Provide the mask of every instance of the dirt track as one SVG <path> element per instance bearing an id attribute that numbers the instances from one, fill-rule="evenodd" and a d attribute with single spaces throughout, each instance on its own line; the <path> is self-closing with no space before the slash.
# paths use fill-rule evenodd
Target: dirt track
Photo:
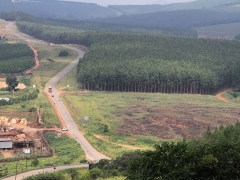
<path id="1" fill-rule="evenodd" d="M 222 101 L 227 102 L 229 102 L 226 98 L 222 97 L 223 94 L 229 91 L 231 91 L 231 89 L 227 89 L 217 94 L 216 97 L 217 98 Z"/>
<path id="2" fill-rule="evenodd" d="M 39 64 L 38 54 L 37 50 L 31 46 L 29 46 L 33 51 L 34 52 L 35 66 L 25 72 L 27 74 L 31 73 L 31 72 L 39 67 L 40 63 Z"/>

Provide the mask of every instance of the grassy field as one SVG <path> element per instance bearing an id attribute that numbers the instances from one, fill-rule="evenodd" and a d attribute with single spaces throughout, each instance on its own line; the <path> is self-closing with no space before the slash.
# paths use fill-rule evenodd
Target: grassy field
<path id="1" fill-rule="evenodd" d="M 62 98 L 68 106 L 69 110 L 80 129 L 86 133 L 86 136 L 95 147 L 102 152 L 106 152 L 107 155 L 114 156 L 114 152 L 121 154 L 123 150 L 130 150 L 130 148 L 125 149 L 122 145 L 117 147 L 115 143 L 141 147 L 146 146 L 151 147 L 153 143 L 157 143 L 160 141 L 178 141 L 184 138 L 191 139 L 204 135 L 208 127 L 213 131 L 217 126 L 232 124 L 239 120 L 238 98 L 230 100 L 231 104 L 219 100 L 215 96 L 207 95 L 168 94 L 136 93 L 117 93 L 91 92 L 88 94 L 82 95 L 78 94 L 72 95 L 63 95 Z M 85 115 L 90 117 L 88 121 L 84 120 Z M 102 139 L 96 138 L 96 134 L 101 136 Z M 113 144 L 116 148 L 112 153 Z"/>
<path id="2" fill-rule="evenodd" d="M 239 22 L 237 23 L 221 24 L 208 26 L 200 27 L 194 29 L 197 30 L 199 37 L 214 38 L 234 39 L 236 35 L 240 33 L 240 24 Z"/>
<path id="3" fill-rule="evenodd" d="M 57 89 L 61 91 L 77 91 L 81 89 L 81 85 L 77 80 L 77 66 L 76 66 L 57 83 Z M 82 50 L 86 53 L 89 51 L 86 47 L 80 46 L 74 46 Z"/>

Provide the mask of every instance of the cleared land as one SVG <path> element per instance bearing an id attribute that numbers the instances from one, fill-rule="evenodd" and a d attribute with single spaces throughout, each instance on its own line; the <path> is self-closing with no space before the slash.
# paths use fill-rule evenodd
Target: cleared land
<path id="1" fill-rule="evenodd" d="M 197 30 L 198 34 L 198 37 L 205 38 L 211 38 L 228 39 L 234 39 L 237 34 L 239 34 L 240 30 L 240 24 L 239 22 L 237 23 L 222 24 L 207 26 L 195 28 L 193 29 Z"/>
<path id="2" fill-rule="evenodd" d="M 184 138 L 192 139 L 204 135 L 208 127 L 212 130 L 221 125 L 233 124 L 238 120 L 240 112 L 235 103 L 227 103 L 220 100 L 214 96 L 208 95 L 167 94 L 136 93 L 109 93 L 93 92 L 86 95 L 62 95 L 67 104 L 68 102 L 69 108 L 77 122 L 85 132 L 100 133 L 104 134 L 103 125 L 109 125 L 109 132 L 112 136 L 117 135 L 125 136 L 126 143 L 130 137 L 134 138 L 133 142 L 144 136 L 157 140 L 180 140 Z M 90 120 L 86 121 L 82 120 L 84 116 L 90 116 Z"/>

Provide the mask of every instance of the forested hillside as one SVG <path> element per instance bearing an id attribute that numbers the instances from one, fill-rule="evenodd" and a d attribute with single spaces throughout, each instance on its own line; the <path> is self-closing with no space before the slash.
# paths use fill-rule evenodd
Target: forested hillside
<path id="1" fill-rule="evenodd" d="M 50 18 L 80 20 L 94 18 L 99 17 L 116 16 L 115 12 L 107 8 L 91 3 L 72 2 L 62 1 L 33 1 L 13 2 L 9 0 L 1 0 L 0 3 L 0 12 L 6 12 L 19 11 L 34 15 L 41 17 L 46 17 Z"/>
<path id="2" fill-rule="evenodd" d="M 119 34 L 110 34 L 100 42 L 91 45 L 91 50 L 79 63 L 78 70 L 79 74 L 78 79 L 83 85 L 83 88 L 88 89 L 111 91 L 157 92 L 178 93 L 195 93 L 206 94 L 213 93 L 221 89 L 234 86 L 235 87 L 239 85 L 239 54 L 240 42 L 232 41 L 186 38 L 182 38 L 166 36 L 162 36 Z"/>
<path id="3" fill-rule="evenodd" d="M 240 46 L 240 42 L 236 41 L 201 39 L 165 36 L 132 34 L 126 33 L 103 33 L 87 31 L 80 31 L 76 29 L 58 26 L 53 26 L 26 22 L 18 21 L 17 25 L 20 30 L 35 37 L 49 42 L 60 43 L 68 43 L 85 45 L 92 49 L 79 63 L 78 70 L 78 79 L 82 84 L 83 88 L 93 90 L 116 91 L 153 92 L 180 93 L 195 93 L 206 94 L 213 93 L 221 89 L 231 87 L 238 87 L 239 83 L 239 58 L 240 54 L 239 50 Z"/>
<path id="4" fill-rule="evenodd" d="M 35 65 L 34 54 L 33 52 L 27 45 L 23 44 L 14 44 L 0 43 L 0 73 L 11 73 L 22 72 L 27 69 Z"/>
<path id="5" fill-rule="evenodd" d="M 179 28 L 155 28 L 138 26 L 126 25 L 120 25 L 108 23 L 93 22 L 85 21 L 63 20 L 55 19 L 41 18 L 20 12 L 13 12 L 9 13 L 5 12 L 1 12 L 3 13 L 0 13 L 0 18 L 4 19 L 8 21 L 13 21 L 15 20 L 20 21 L 38 23 L 34 25 L 32 24 L 27 25 L 28 27 L 32 29 L 32 26 L 38 26 L 38 29 L 41 29 L 41 25 L 61 26 L 63 27 L 72 28 L 80 30 L 102 32 L 125 32 L 130 33 L 151 34 L 165 34 L 179 36 L 186 36 L 197 37 L 197 33 L 196 30 L 187 29 Z M 27 26 L 25 22 L 23 26 Z M 39 33 L 39 31 L 36 32 Z M 53 41 L 55 40 L 50 40 Z"/>
<path id="6" fill-rule="evenodd" d="M 160 11 L 166 7 L 167 6 L 169 5 L 161 5 L 155 4 L 153 5 L 109 5 L 108 7 L 112 9 L 116 10 L 123 13 L 124 15 L 135 14 L 151 13 L 152 12 Z"/>
<path id="7" fill-rule="evenodd" d="M 138 14 L 149 13 L 160 11 L 170 11 L 183 10 L 196 9 L 211 8 L 215 8 L 221 6 L 221 7 L 226 6 L 228 6 L 240 3 L 240 0 L 210 0 L 212 1 L 206 0 L 196 0 L 191 2 L 183 3 L 179 3 L 163 5 L 158 5 L 162 3 L 162 1 L 160 0 L 160 1 L 153 5 L 111 5 L 107 7 L 109 7 L 116 10 L 121 12 L 126 15 L 134 14 Z"/>
<path id="8" fill-rule="evenodd" d="M 221 24 L 225 23 L 238 22 L 240 21 L 240 11 L 235 11 L 231 12 L 227 11 L 218 11 L 207 9 L 200 9 L 196 10 L 186 10 L 170 11 L 158 12 L 146 14 L 131 15 L 112 18 L 107 18 L 95 20 L 94 21 L 102 22 L 107 23 L 112 23 L 119 24 L 140 26 L 147 27 L 153 27 L 157 28 L 164 27 L 187 28 L 191 28 L 209 25 Z"/>
<path id="9" fill-rule="evenodd" d="M 213 93 L 221 89 L 234 86 L 236 88 L 239 84 L 239 69 L 238 62 L 240 42 L 236 41 L 185 38 L 165 36 L 149 35 L 142 35 L 111 33 L 103 33 L 80 31 L 64 27 L 36 24 L 37 23 L 18 22 L 17 24 L 20 30 L 33 36 L 50 42 L 59 43 L 66 43 L 81 44 L 90 47 L 91 51 L 80 61 L 78 68 L 79 75 L 78 79 L 82 84 L 85 89 L 111 91 L 159 92 L 176 93 L 197 93 L 206 94 Z"/>

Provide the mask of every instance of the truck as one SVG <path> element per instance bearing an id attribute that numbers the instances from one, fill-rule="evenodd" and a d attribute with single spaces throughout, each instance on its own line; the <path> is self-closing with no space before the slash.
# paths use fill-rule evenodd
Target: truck
<path id="1" fill-rule="evenodd" d="M 50 85 L 48 88 L 48 92 L 51 93 L 52 91 L 52 87 Z"/>

